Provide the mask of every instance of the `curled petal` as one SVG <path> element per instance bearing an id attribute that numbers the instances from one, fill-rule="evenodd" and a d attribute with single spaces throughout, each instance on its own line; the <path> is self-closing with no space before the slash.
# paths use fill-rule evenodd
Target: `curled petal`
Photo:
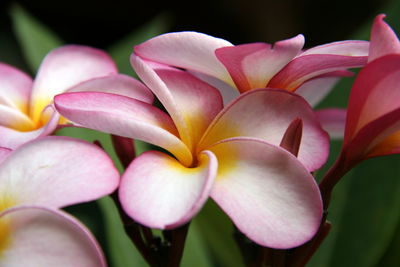
<path id="1" fill-rule="evenodd" d="M 0 221 L 4 225 L 9 224 L 7 228 L 8 241 L 0 252 L 2 266 L 24 266 L 28 267 L 41 266 L 55 266 L 66 267 L 70 266 L 85 267 L 106 267 L 106 262 L 104 256 L 96 240 L 86 227 L 71 216 L 62 211 L 58 211 L 38 206 L 20 206 L 11 208 L 0 214 Z"/>
<path id="2" fill-rule="evenodd" d="M 318 187 L 314 179 L 307 169 L 291 154 L 283 149 L 269 144 L 260 140 L 245 138 L 233 138 L 219 143 L 209 149 L 216 155 L 219 164 L 218 175 L 211 192 L 211 196 L 224 211 L 228 214 L 240 231 L 255 242 L 263 246 L 281 249 L 285 249 L 301 245 L 313 237 L 319 227 L 322 215 L 322 204 Z"/>
<path id="3" fill-rule="evenodd" d="M 277 42 L 274 46 L 264 43 L 254 43 L 234 46 L 230 46 L 217 49 L 215 53 L 218 58 L 226 67 L 240 92 L 244 92 L 253 89 L 265 87 L 273 76 L 279 71 L 300 52 L 304 44 L 304 38 L 301 34 L 295 37 L 287 40 Z"/>
<path id="4" fill-rule="evenodd" d="M 400 42 L 394 31 L 390 27 L 390 26 L 384 22 L 385 15 L 380 13 L 375 19 L 372 27 L 371 34 L 371 38 L 370 42 L 371 42 L 368 60 L 370 62 L 377 58 L 390 54 L 400 54 Z"/>
<path id="5" fill-rule="evenodd" d="M 149 227 L 164 229 L 177 227 L 189 221 L 201 208 L 207 199 L 216 175 L 217 169 L 217 162 L 214 155 L 209 152 L 203 152 L 199 157 L 199 162 L 197 166 L 192 168 L 185 167 L 173 158 L 160 152 L 150 151 L 143 154 L 134 160 L 125 172 L 123 176 L 119 190 L 119 197 L 122 205 L 127 214 L 136 221 Z"/>
<path id="6" fill-rule="evenodd" d="M 113 94 L 89 92 L 79 92 L 75 93 L 67 93 L 59 95 L 55 97 L 55 106 L 60 113 L 68 119 L 85 127 L 121 136 L 142 140 L 164 148 L 172 153 L 186 165 L 190 165 L 192 161 L 192 156 L 186 145 L 178 138 L 178 133 L 172 120 L 167 114 L 156 108 L 146 103 L 130 98 Z"/>
<path id="7" fill-rule="evenodd" d="M 3 63 L 0 63 L 0 82 L 1 86 L 0 95 L 0 104 L 3 105 L 18 109 L 23 113 L 27 114 L 29 101 L 30 96 L 32 87 L 32 79 L 25 73 L 13 67 Z"/>
<path id="8" fill-rule="evenodd" d="M 113 75 L 91 79 L 92 80 L 85 81 L 67 90 L 67 92 L 76 92 L 91 91 L 108 93 L 112 93 L 129 97 L 134 98 L 147 103 L 153 103 L 154 97 L 150 90 L 144 85 L 139 81 L 133 78 L 126 75 L 120 74 L 115 74 Z"/>
<path id="9" fill-rule="evenodd" d="M 62 207 L 73 204 L 94 200 L 111 193 L 115 190 L 119 182 L 119 174 L 114 166 L 112 161 L 104 151 L 95 145 L 80 140 L 64 137 L 45 137 L 29 142 L 21 146 L 8 157 L 3 162 L 0 169 L 0 200 L 4 197 L 10 199 L 19 204 L 35 204 L 44 205 L 50 207 Z"/>
<path id="10" fill-rule="evenodd" d="M 220 47 L 233 46 L 230 42 L 204 34 L 195 32 L 177 32 L 175 33 L 169 33 L 155 37 L 139 45 L 134 48 L 135 53 L 142 58 L 164 64 L 196 71 L 216 77 L 226 82 L 231 85 L 233 85 L 233 81 L 221 62 L 217 58 L 215 55 L 215 50 Z"/>
<path id="11" fill-rule="evenodd" d="M 283 90 L 277 89 L 256 89 L 243 94 L 228 106 L 218 115 L 209 128 L 198 147 L 200 151 L 206 149 L 211 145 L 221 140 L 233 137 L 243 136 L 260 138 L 279 147 L 281 140 L 292 121 L 298 118 L 302 120 L 303 124 L 303 133 L 298 158 L 310 171 L 317 169 L 323 165 L 326 161 L 329 149 L 329 139 L 325 131 L 321 128 L 313 111 L 306 101 L 299 96 Z"/>
<path id="12" fill-rule="evenodd" d="M 42 110 L 46 106 L 52 102 L 54 96 L 65 91 L 69 88 L 84 81 L 97 77 L 106 76 L 117 72 L 115 65 L 111 58 L 104 52 L 98 49 L 84 46 L 74 45 L 68 45 L 56 49 L 50 52 L 43 61 L 40 67 L 32 89 L 31 106 L 31 115 L 34 121 L 38 121 Z"/>

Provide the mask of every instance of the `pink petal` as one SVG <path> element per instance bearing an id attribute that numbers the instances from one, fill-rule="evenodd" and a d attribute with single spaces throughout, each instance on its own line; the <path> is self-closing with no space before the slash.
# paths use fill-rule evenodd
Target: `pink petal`
<path id="1" fill-rule="evenodd" d="M 346 115 L 347 113 L 346 109 L 334 108 L 330 108 L 328 109 L 316 110 L 316 114 L 324 130 L 327 131 L 331 138 L 336 139 L 343 139 L 344 135 L 346 119 Z"/>
<path id="2" fill-rule="evenodd" d="M 233 82 L 225 68 L 217 58 L 214 53 L 216 49 L 232 45 L 230 42 L 204 34 L 195 32 L 175 32 L 161 35 L 153 38 L 135 47 L 134 52 L 142 58 L 164 64 L 200 72 L 212 76 L 216 77 L 232 85 L 233 85 Z"/>
<path id="3" fill-rule="evenodd" d="M 297 57 L 300 57 L 306 55 L 318 54 L 337 55 L 347 56 L 360 57 L 364 57 L 368 56 L 369 50 L 369 41 L 352 40 L 344 41 L 334 42 L 314 47 L 306 50 Z"/>
<path id="4" fill-rule="evenodd" d="M 370 42 L 371 42 L 368 60 L 369 62 L 377 58 L 390 54 L 400 54 L 400 42 L 395 32 L 391 29 L 389 25 L 384 22 L 385 15 L 380 13 L 375 19 L 372 27 L 371 34 L 371 38 Z"/>
<path id="5" fill-rule="evenodd" d="M 240 95 L 240 92 L 236 90 L 237 89 L 233 87 L 221 80 L 211 76 L 202 73 L 190 71 L 191 75 L 192 74 L 199 79 L 205 82 L 218 89 L 218 90 L 221 94 L 223 101 L 224 107 L 235 99 Z"/>
<path id="6" fill-rule="evenodd" d="M 244 92 L 252 89 L 263 88 L 267 85 L 271 78 L 298 54 L 301 50 L 304 44 L 304 38 L 301 34 L 295 37 L 287 40 L 277 42 L 274 46 L 264 43 L 256 43 L 225 47 L 217 49 L 215 53 L 217 57 L 226 67 L 240 92 Z"/>
<path id="7" fill-rule="evenodd" d="M 240 231 L 256 243 L 265 246 L 280 249 L 285 249 L 298 246 L 311 239 L 318 229 L 321 221 L 322 213 L 322 203 L 318 187 L 314 179 L 307 169 L 291 154 L 283 149 L 258 140 L 246 138 L 234 138 L 217 144 L 209 149 L 217 156 L 219 166 L 218 175 L 211 192 L 211 196 L 233 221 Z"/>
<path id="8" fill-rule="evenodd" d="M 2 266 L 22 266 L 26 267 L 43 266 L 49 266 L 66 267 L 70 266 L 85 267 L 106 267 L 105 259 L 100 247 L 93 236 L 85 226 L 69 215 L 64 212 L 53 210 L 38 206 L 19 206 L 5 211 L 0 216 L 0 221 L 10 224 L 10 243 L 6 246 L 5 250 L 0 252 Z"/>
<path id="9" fill-rule="evenodd" d="M 91 91 L 108 93 L 112 93 L 129 97 L 134 98 L 147 103 L 153 103 L 154 99 L 153 95 L 149 89 L 139 81 L 133 78 L 126 75 L 118 74 L 107 76 L 93 79 L 83 82 L 67 90 L 67 92 Z"/>
<path id="10" fill-rule="evenodd" d="M 363 159 L 380 156 L 400 153 L 400 107 L 372 121 L 359 130 L 352 140 L 346 143 L 343 149 L 346 157 L 347 165 L 351 167 Z"/>
<path id="11" fill-rule="evenodd" d="M 0 125 L 0 136 L 2 137 L 0 140 L 0 147 L 5 147 L 15 149 L 21 145 L 25 143 L 35 139 L 39 137 L 46 136 L 52 134 L 57 128 L 60 116 L 54 109 L 52 106 L 48 106 L 44 111 L 49 119 L 45 125 L 35 130 L 27 131 L 21 131 L 6 127 Z"/>
<path id="12" fill-rule="evenodd" d="M 114 63 L 111 58 L 104 52 L 98 49 L 84 46 L 72 45 L 68 45 L 56 49 L 52 51 L 46 56 L 41 65 L 34 83 L 33 88 L 31 102 L 31 114 L 35 122 L 38 121 L 43 108 L 52 102 L 54 96 L 65 91 L 69 88 L 87 80 L 116 73 L 117 71 Z"/>
<path id="13" fill-rule="evenodd" d="M 349 142 L 356 134 L 360 129 L 369 123 L 390 112 L 399 108 L 400 98 L 400 55 L 389 55 L 377 59 L 371 62 L 360 71 L 353 85 L 350 96 L 348 108 L 348 117 L 346 123 L 345 143 Z"/>
<path id="14" fill-rule="evenodd" d="M 6 159 L 12 151 L 12 150 L 8 148 L 0 147 L 0 163 L 4 161 L 4 159 Z"/>
<path id="15" fill-rule="evenodd" d="M 6 194 L 18 204 L 38 204 L 50 207 L 61 207 L 73 204 L 94 200 L 111 193 L 115 190 L 119 182 L 119 176 L 118 172 L 115 168 L 112 161 L 104 151 L 95 145 L 80 140 L 64 137 L 45 137 L 22 145 L 3 161 L 0 170 L 0 195 Z"/>
<path id="16" fill-rule="evenodd" d="M 198 165 L 191 168 L 185 167 L 173 158 L 160 152 L 150 151 L 144 153 L 133 161 L 123 175 L 119 192 L 119 197 L 122 205 L 126 213 L 136 221 L 149 227 L 156 228 L 165 229 L 177 227 L 189 221 L 201 208 L 207 199 L 216 175 L 217 169 L 217 163 L 215 157 L 212 153 L 205 152 L 200 155 Z"/>
<path id="17" fill-rule="evenodd" d="M 214 88 L 185 71 L 157 65 L 150 69 L 150 65 L 133 54 L 131 60 L 136 72 L 144 82 L 154 93 L 171 116 L 179 132 L 179 136 L 192 152 L 199 140 L 210 123 L 222 108 L 223 104 L 222 98 L 218 90 Z"/>
<path id="18" fill-rule="evenodd" d="M 18 109 L 23 113 L 28 114 L 28 107 L 29 99 L 32 87 L 32 79 L 25 73 L 11 66 L 5 64 L 0 62 L 0 82 L 1 86 L 0 95 L 0 104 L 3 105 Z"/>
<path id="19" fill-rule="evenodd" d="M 113 94 L 89 92 L 80 92 L 78 93 L 67 93 L 59 95 L 55 97 L 55 105 L 60 114 L 64 116 L 68 119 L 85 127 L 117 135 L 141 140 L 161 147 L 171 152 L 185 164 L 191 165 L 192 160 L 192 156 L 186 145 L 178 138 L 178 133 L 172 120 L 167 114 L 156 108 L 146 103 L 130 98 Z"/>
<path id="20" fill-rule="evenodd" d="M 322 75 L 307 81 L 300 86 L 300 87 L 295 90 L 296 94 L 301 95 L 310 105 L 314 107 L 322 101 L 331 91 L 340 79 L 340 77 L 352 76 L 354 74 L 351 72 L 343 72 L 339 73 L 334 71 L 333 76 L 328 75 Z"/>
<path id="21" fill-rule="evenodd" d="M 281 70 L 278 74 L 274 76 L 268 84 L 267 87 L 278 88 L 283 88 L 292 91 L 296 90 L 300 86 L 306 81 L 321 75 L 339 70 L 340 71 L 350 68 L 361 67 L 365 65 L 367 61 L 367 56 L 349 56 L 330 54 L 305 54 L 307 55 L 302 55 L 294 59 Z"/>
<path id="22" fill-rule="evenodd" d="M 323 165 L 326 161 L 329 149 L 329 138 L 325 131 L 323 131 L 313 111 L 303 98 L 286 91 L 278 89 L 259 89 L 252 90 L 242 95 L 223 110 L 213 122 L 198 148 L 202 150 L 219 141 L 228 138 L 240 136 L 261 138 L 269 143 L 279 146 L 283 136 L 291 122 L 298 118 L 302 120 L 303 124 L 303 134 L 298 159 L 311 171 L 317 169 Z"/>

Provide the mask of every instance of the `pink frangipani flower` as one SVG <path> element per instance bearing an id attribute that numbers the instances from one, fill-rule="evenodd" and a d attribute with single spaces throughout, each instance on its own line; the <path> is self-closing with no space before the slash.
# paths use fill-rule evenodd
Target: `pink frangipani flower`
<path id="1" fill-rule="evenodd" d="M 352 88 L 348 108 L 348 113 L 344 143 L 344 150 L 349 162 L 357 161 L 371 157 L 399 153 L 399 123 L 400 119 L 399 115 L 400 103 L 400 42 L 393 30 L 383 21 L 384 15 L 378 15 L 374 22 L 371 33 L 371 41 L 369 63 L 362 70 L 359 74 Z"/>
<path id="2" fill-rule="evenodd" d="M 199 211 L 210 195 L 226 213 L 241 231 L 256 243 L 275 248 L 288 248 L 300 245 L 310 239 L 318 228 L 322 215 L 322 204 L 317 186 L 310 172 L 318 168 L 325 162 L 328 151 L 328 137 L 319 125 L 311 108 L 301 97 L 282 90 L 266 89 L 254 90 L 244 94 L 224 108 L 219 91 L 185 71 L 160 65 L 150 67 L 147 63 L 132 54 L 131 60 L 136 72 L 163 104 L 168 114 L 149 104 L 128 97 L 102 93 L 66 93 L 55 96 L 55 106 L 62 115 L 74 122 L 86 127 L 130 138 L 140 139 L 163 148 L 172 154 L 149 150 L 133 160 L 123 175 L 119 191 L 119 197 L 124 210 L 136 221 L 149 227 L 163 229 L 171 229 L 186 223 Z M 294 134 L 301 124 L 304 129 L 297 158 L 279 145 L 290 124 Z"/>
<path id="3" fill-rule="evenodd" d="M 371 40 L 369 62 L 359 73 L 354 83 L 350 94 L 343 147 L 339 158 L 329 174 L 321 183 L 321 189 L 329 193 L 338 180 L 348 171 L 357 164 L 365 159 L 380 156 L 400 153 L 400 42 L 391 28 L 383 21 L 384 15 L 378 15 L 374 21 L 371 34 Z"/>
<path id="4" fill-rule="evenodd" d="M 366 65 L 369 45 L 367 41 L 345 41 L 330 43 L 304 50 L 304 35 L 298 35 L 292 38 L 277 42 L 273 45 L 265 43 L 254 43 L 238 45 L 233 45 L 227 41 L 196 32 L 176 32 L 157 36 L 135 47 L 134 52 L 142 59 L 188 70 L 222 90 L 227 102 L 235 98 L 239 92 L 243 93 L 250 90 L 261 88 L 274 88 L 287 90 L 303 96 L 312 106 L 317 105 L 331 90 L 341 77 L 352 76 L 352 72 L 348 71 L 349 68 L 360 67 Z M 346 110 L 337 108 L 331 108 L 316 111 L 323 126 L 334 139 L 343 137 Z M 226 87 L 232 87 L 238 90 L 230 90 Z"/>
<path id="5" fill-rule="evenodd" d="M 95 239 L 85 226 L 69 215 L 57 209 L 73 204 L 94 200 L 111 193 L 117 188 L 119 181 L 119 174 L 108 155 L 96 146 L 80 140 L 62 137 L 43 137 L 24 144 L 14 151 L 4 148 L 0 148 L 1 161 L 0 166 L 0 266 L 71 266 L 92 267 L 107 266 L 101 250 Z"/>
<path id="6" fill-rule="evenodd" d="M 1 147 L 15 148 L 24 143 L 40 136 L 51 134 L 57 127 L 59 123 L 64 124 L 65 120 L 58 115 L 51 106 L 54 95 L 67 91 L 86 91 L 90 87 L 97 91 L 103 91 L 125 95 L 137 98 L 143 101 L 152 102 L 153 98 L 149 90 L 136 80 L 127 76 L 118 74 L 114 63 L 108 55 L 100 50 L 84 46 L 68 45 L 53 50 L 46 56 L 41 65 L 34 81 L 25 73 L 11 66 L 0 63 L 0 131 L 2 137 L 0 143 Z"/>

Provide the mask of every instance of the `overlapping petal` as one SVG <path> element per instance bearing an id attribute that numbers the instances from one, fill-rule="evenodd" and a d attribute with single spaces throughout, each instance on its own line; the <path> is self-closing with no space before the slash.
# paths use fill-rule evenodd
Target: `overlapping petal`
<path id="1" fill-rule="evenodd" d="M 204 149 L 217 142 L 224 139 L 241 136 L 256 137 L 265 140 L 269 143 L 278 146 L 287 128 L 293 120 L 300 118 L 303 122 L 303 133 L 298 158 L 310 171 L 317 169 L 326 161 L 329 149 L 329 140 L 326 132 L 322 130 L 312 109 L 304 99 L 289 92 L 277 89 L 260 89 L 250 91 L 242 95 L 220 113 L 213 122 L 206 133 L 197 149 Z"/>
<path id="2" fill-rule="evenodd" d="M 321 124 L 322 128 L 329 133 L 330 137 L 334 139 L 343 139 L 345 130 L 347 111 L 346 109 L 336 108 L 326 108 L 328 109 L 323 109 L 316 111 L 316 114 L 318 119 Z"/>
<path id="3" fill-rule="evenodd" d="M 215 53 L 217 57 L 224 65 L 230 74 L 240 92 L 244 92 L 253 89 L 266 87 L 271 78 L 295 57 L 301 50 L 304 44 L 304 38 L 301 34 L 296 37 L 278 42 L 273 45 L 265 43 L 256 43 L 232 46 L 216 49 Z"/>
<path id="4" fill-rule="evenodd" d="M 233 85 L 233 81 L 221 62 L 217 58 L 215 54 L 215 50 L 222 47 L 232 46 L 231 42 L 204 34 L 195 32 L 177 32 L 175 33 L 169 33 L 155 37 L 135 47 L 134 50 L 137 55 L 145 59 L 157 62 L 164 64 L 192 70 L 220 78 L 229 84 Z"/>
<path id="5" fill-rule="evenodd" d="M 150 151 L 143 154 L 133 161 L 123 175 L 119 191 L 119 197 L 122 205 L 127 214 L 140 223 L 150 227 L 164 229 L 173 228 L 188 222 L 200 209 L 208 198 L 213 183 L 216 176 L 218 164 L 214 155 L 209 152 L 204 152 L 198 157 L 199 162 L 195 167 L 189 168 L 182 165 L 175 159 L 161 152 Z"/>
<path id="6" fill-rule="evenodd" d="M 361 70 L 355 81 L 350 95 L 344 142 L 344 151 L 347 153 L 348 161 L 359 160 L 370 157 L 390 154 L 399 152 L 398 132 L 400 129 L 400 83 L 400 55 L 391 54 L 386 56 L 381 57 L 371 62 Z"/>
<path id="7" fill-rule="evenodd" d="M 43 108 L 52 102 L 54 96 L 81 82 L 86 80 L 117 73 L 115 65 L 111 58 L 103 51 L 91 47 L 72 45 L 68 45 L 56 49 L 52 51 L 46 56 L 41 65 L 33 86 L 31 98 L 31 108 L 30 112 L 34 121 L 38 121 Z"/>
<path id="8" fill-rule="evenodd" d="M 10 155 L 2 162 L 0 170 L 0 200 L 7 200 L 19 205 L 26 204 L 32 205 L 36 204 L 51 207 L 62 207 L 73 204 L 83 202 L 90 201 L 111 193 L 115 190 L 119 183 L 119 174 L 114 166 L 112 161 L 105 152 L 96 146 L 80 140 L 63 137 L 44 137 L 33 142 L 29 142 L 21 146 Z"/>
<path id="9" fill-rule="evenodd" d="M 55 97 L 55 105 L 58 111 L 69 120 L 89 128 L 109 133 L 131 138 L 139 139 L 159 146 L 171 152 L 185 164 L 190 165 L 192 162 L 192 156 L 186 145 L 179 139 L 177 130 L 172 120 L 167 114 L 156 108 L 146 103 L 130 98 L 113 94 L 89 92 L 81 92 L 79 93 L 67 93 L 59 95 Z"/>
<path id="10" fill-rule="evenodd" d="M 179 132 L 180 137 L 184 143 L 188 146 L 191 151 L 194 151 L 196 145 L 204 132 L 212 120 L 222 108 L 223 104 L 222 98 L 218 90 L 203 82 L 187 72 L 172 68 L 156 65 L 151 68 L 149 64 L 133 54 L 131 57 L 131 62 L 139 76 L 144 82 L 155 94 L 171 116 Z"/>
<path id="11" fill-rule="evenodd" d="M 15 108 L 22 112 L 26 114 L 28 111 L 28 107 L 30 95 L 32 84 L 32 79 L 25 73 L 11 66 L 7 65 L 3 63 L 0 63 L 0 82 L 1 86 L 0 95 L 0 104 Z"/>
<path id="12" fill-rule="evenodd" d="M 307 100 L 310 105 L 314 107 L 322 101 L 331 91 L 340 79 L 342 77 L 353 76 L 352 72 L 345 71 L 338 73 L 338 72 L 322 75 L 307 81 L 300 86 L 300 87 L 296 89 L 296 94 L 300 95 Z"/>
<path id="13" fill-rule="evenodd" d="M 28 267 L 41 266 L 53 266 L 66 267 L 70 266 L 85 267 L 101 267 L 106 266 L 105 258 L 99 246 L 94 238 L 86 228 L 74 218 L 63 212 L 49 209 L 38 206 L 21 206 L 12 208 L 0 213 L 0 227 L 7 225 L 7 232 L 0 232 L 9 236 L 0 236 L 0 250 L 1 266 L 13 267 L 22 266 Z M 8 239 L 2 248 L 1 241 L 4 237 Z"/>
<path id="14" fill-rule="evenodd" d="M 394 31 L 391 28 L 391 27 L 384 22 L 385 15 L 381 14 L 376 17 L 372 26 L 370 42 L 371 42 L 368 59 L 369 62 L 377 58 L 390 54 L 400 54 L 400 42 Z"/>
<path id="15" fill-rule="evenodd" d="M 78 84 L 67 90 L 67 92 L 93 92 L 93 91 L 97 92 L 112 93 L 133 98 L 150 104 L 154 102 L 154 97 L 151 91 L 144 85 L 139 81 L 129 76 L 121 74 L 116 74 L 112 75 L 91 79 Z"/>
<path id="16" fill-rule="evenodd" d="M 224 211 L 228 214 L 240 231 L 258 244 L 274 248 L 285 249 L 297 246 L 311 239 L 319 227 L 322 214 L 322 206 L 318 186 L 309 172 L 295 157 L 285 150 L 257 139 L 241 138 L 233 138 L 219 143 L 209 148 L 218 158 L 218 175 L 211 192 L 211 196 Z"/>

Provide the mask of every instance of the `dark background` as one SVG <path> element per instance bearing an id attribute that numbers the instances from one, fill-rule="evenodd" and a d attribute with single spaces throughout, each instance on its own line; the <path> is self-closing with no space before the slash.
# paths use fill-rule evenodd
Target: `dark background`
<path id="1" fill-rule="evenodd" d="M 49 0 L 22 0 L 16 1 L 0 0 L 1 32 L 11 34 L 10 20 L 7 13 L 7 6 L 12 3 L 18 3 L 35 17 L 48 26 L 68 43 L 79 43 L 104 48 L 150 20 L 160 14 L 167 14 L 170 19 L 170 31 L 193 30 L 205 33 L 226 39 L 235 44 L 260 41 L 267 42 L 273 42 L 302 33 L 306 36 L 306 46 L 313 46 L 319 44 L 348 38 L 352 32 L 361 25 L 370 21 L 387 1 L 367 0 L 357 0 L 353 1 L 345 0 L 326 1 L 308 0 L 299 1 L 293 0 L 219 0 L 185 1 L 172 0 L 168 1 L 130 1 L 114 0 L 110 1 L 78 0 L 61 1 Z"/>

